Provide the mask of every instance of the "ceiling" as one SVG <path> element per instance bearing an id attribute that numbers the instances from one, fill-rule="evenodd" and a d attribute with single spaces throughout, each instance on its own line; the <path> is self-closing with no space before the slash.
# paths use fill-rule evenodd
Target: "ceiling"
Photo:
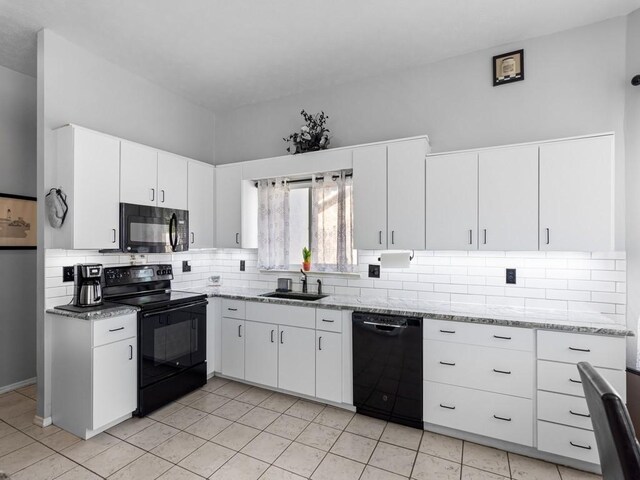
<path id="1" fill-rule="evenodd" d="M 0 65 L 34 76 L 36 72 L 36 32 L 43 28 L 49 28 L 69 40 L 141 76 L 212 110 L 223 110 L 407 68 L 478 50 L 555 32 L 626 14 L 640 7 L 640 0 L 231 0 L 0 0 Z"/>

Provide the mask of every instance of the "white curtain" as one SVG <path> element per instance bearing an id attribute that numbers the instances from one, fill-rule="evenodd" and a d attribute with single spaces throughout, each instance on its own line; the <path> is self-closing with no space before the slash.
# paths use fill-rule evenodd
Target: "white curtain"
<path id="1" fill-rule="evenodd" d="M 353 272 L 353 245 L 352 232 L 353 218 L 352 181 L 351 177 L 346 177 L 345 172 L 334 174 L 328 173 L 313 182 L 311 200 L 312 207 L 311 222 L 311 236 L 312 270 L 324 271 Z"/>
<path id="2" fill-rule="evenodd" d="M 258 269 L 289 269 L 290 224 L 289 203 L 289 187 L 284 179 L 271 179 L 258 181 Z"/>

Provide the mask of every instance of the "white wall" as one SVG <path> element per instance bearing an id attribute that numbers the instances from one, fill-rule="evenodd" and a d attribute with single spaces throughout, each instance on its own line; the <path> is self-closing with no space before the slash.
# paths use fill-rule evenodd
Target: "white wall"
<path id="1" fill-rule="evenodd" d="M 640 318 L 640 86 L 635 87 L 630 84 L 631 77 L 640 74 L 640 10 L 637 10 L 628 16 L 626 60 L 626 101 L 625 124 L 626 154 L 627 210 L 626 239 L 628 259 L 628 309 L 627 320 L 629 328 L 636 332 L 636 337 L 628 341 L 628 366 L 635 368 L 640 368 L 640 358 L 636 353 L 638 349 L 638 322 Z"/>
<path id="2" fill-rule="evenodd" d="M 621 17 L 585 27 L 478 52 L 390 75 L 297 95 L 216 114 L 216 163 L 226 163 L 286 154 L 282 138 L 298 128 L 302 121 L 299 111 L 303 108 L 310 112 L 323 110 L 328 114 L 333 146 L 343 146 L 423 134 L 429 134 L 434 152 L 489 146 L 611 131 L 616 133 L 617 169 L 617 248 L 624 251 L 624 143 L 623 128 L 625 93 L 625 41 L 626 17 Z M 497 87 L 492 86 L 491 56 L 521 48 L 525 50 L 525 81 Z"/>
<path id="3" fill-rule="evenodd" d="M 0 250 L 0 303 L 2 310 L 0 317 L 0 388 L 33 378 L 36 372 L 36 315 L 34 286 L 36 278 L 36 250 Z M 36 194 L 36 79 L 5 68 L 0 66 L 0 193 L 32 196 Z"/>
<path id="4" fill-rule="evenodd" d="M 214 114 L 73 44 L 49 30 L 42 30 L 38 36 L 38 194 L 40 200 L 52 185 L 52 160 L 55 154 L 53 129 L 71 123 L 138 142 L 213 164 L 213 146 Z M 47 334 L 44 322 L 44 252 L 39 252 L 38 259 L 38 415 L 48 417 L 47 400 L 42 380 L 49 365 L 45 348 Z M 46 246 L 49 227 L 45 227 L 41 208 L 39 220 L 39 243 Z"/>

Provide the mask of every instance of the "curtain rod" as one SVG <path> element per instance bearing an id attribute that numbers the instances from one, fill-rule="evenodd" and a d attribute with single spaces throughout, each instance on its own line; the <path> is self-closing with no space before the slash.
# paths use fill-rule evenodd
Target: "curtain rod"
<path id="1" fill-rule="evenodd" d="M 286 183 L 291 183 L 289 184 L 298 183 L 305 183 L 312 182 L 313 179 L 310 177 L 306 178 L 290 180 L 287 180 Z M 332 175 L 332 180 L 334 180 L 340 178 L 340 175 Z M 348 177 L 352 177 L 354 173 L 347 173 L 343 176 Z M 258 183 L 257 180 L 254 184 L 255 187 L 258 187 Z M 320 177 L 319 176 L 316 180 L 316 181 L 320 181 Z M 272 186 L 276 184 L 276 182 L 272 182 Z"/>

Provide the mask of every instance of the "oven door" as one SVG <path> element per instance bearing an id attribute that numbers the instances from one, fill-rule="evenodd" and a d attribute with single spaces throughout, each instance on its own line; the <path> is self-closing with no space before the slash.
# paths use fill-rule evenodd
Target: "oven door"
<path id="1" fill-rule="evenodd" d="M 189 304 L 157 311 L 141 312 L 139 322 L 139 356 L 140 360 L 139 381 L 141 389 L 179 373 L 206 361 L 206 309 L 207 301 L 203 300 Z"/>
<path id="2" fill-rule="evenodd" d="M 121 203 L 120 215 L 121 227 L 121 244 L 123 252 L 138 253 L 168 253 L 188 250 L 188 211 Z"/>

